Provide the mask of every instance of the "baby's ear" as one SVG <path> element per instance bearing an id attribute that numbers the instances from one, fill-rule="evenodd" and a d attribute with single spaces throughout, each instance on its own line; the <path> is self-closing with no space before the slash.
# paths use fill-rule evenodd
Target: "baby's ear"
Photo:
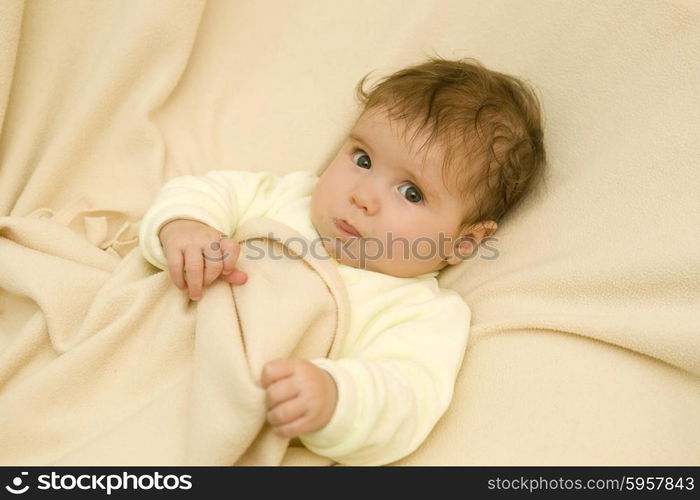
<path id="1" fill-rule="evenodd" d="M 497 222 L 490 220 L 488 221 L 484 221 L 476 224 L 480 225 L 480 230 L 481 236 L 480 241 L 491 236 L 496 232 L 497 228 Z"/>
<path id="2" fill-rule="evenodd" d="M 462 228 L 460 233 L 463 239 L 473 240 L 477 246 L 484 239 L 494 234 L 497 229 L 497 222 L 490 220 L 485 221 L 481 221 Z"/>
<path id="3" fill-rule="evenodd" d="M 463 229 L 460 233 L 461 235 L 453 247 L 455 253 L 447 258 L 448 265 L 454 265 L 459 263 L 473 254 L 483 239 L 487 238 L 494 234 L 497 229 L 497 222 L 489 220 L 475 223 Z"/>

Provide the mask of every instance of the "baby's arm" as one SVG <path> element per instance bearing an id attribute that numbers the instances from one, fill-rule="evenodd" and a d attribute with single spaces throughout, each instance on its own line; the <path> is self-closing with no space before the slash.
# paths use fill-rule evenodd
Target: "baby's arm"
<path id="1" fill-rule="evenodd" d="M 436 298 L 437 304 L 417 304 L 409 308 L 414 319 L 389 328 L 361 346 L 354 352 L 343 354 L 343 358 L 335 360 L 315 359 L 313 363 L 328 372 L 334 379 L 337 389 L 337 406 L 328 424 L 320 430 L 299 436 L 305 446 L 316 453 L 346 464 L 386 464 L 400 459 L 412 452 L 422 443 L 449 405 L 466 345 L 470 317 L 468 307 L 458 295 L 450 293 Z"/>
<path id="2" fill-rule="evenodd" d="M 223 257 L 225 249 L 237 255 L 238 249 L 234 242 L 224 239 L 217 245 L 220 235 L 231 237 L 238 226 L 246 220 L 271 214 L 290 203 L 310 194 L 317 179 L 313 174 L 306 172 L 295 172 L 282 176 L 267 172 L 252 172 L 227 170 L 209 172 L 201 176 L 183 176 L 175 178 L 165 184 L 142 220 L 139 233 L 141 249 L 146 260 L 162 270 L 180 265 L 180 275 L 187 262 L 184 248 L 188 246 L 185 240 L 194 238 L 190 249 L 193 254 L 197 245 L 208 253 L 221 251 Z M 178 264 L 176 255 L 166 256 L 163 246 L 166 239 L 172 240 L 172 233 L 181 231 L 181 219 L 202 223 L 201 227 L 192 225 L 187 228 L 189 234 L 176 237 L 182 241 L 172 246 L 182 253 L 182 261 Z M 230 276 L 232 283 L 238 283 L 244 278 L 234 271 Z M 177 278 L 178 272 L 171 270 L 173 281 L 182 288 L 183 282 Z M 206 281 L 217 271 L 212 264 L 212 271 L 199 282 Z M 195 267 L 201 267 L 210 262 L 200 261 Z M 193 273 L 206 274 L 206 267 Z M 168 224 L 177 220 L 179 224 Z"/>

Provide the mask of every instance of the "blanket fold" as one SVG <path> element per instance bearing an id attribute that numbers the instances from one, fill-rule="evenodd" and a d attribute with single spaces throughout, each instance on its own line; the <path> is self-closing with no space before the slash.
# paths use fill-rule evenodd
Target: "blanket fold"
<path id="1" fill-rule="evenodd" d="M 185 293 L 176 288 L 165 271 L 158 271 L 145 261 L 136 247 L 122 261 L 107 254 L 65 226 L 38 218 L 1 217 L 0 221 L 0 252 L 11 258 L 0 262 L 4 302 L 24 303 L 26 320 L 20 328 L 0 329 L 0 443 L 0 464 L 47 464 L 134 465 L 235 464 L 245 456 L 259 463 L 279 463 L 289 442 L 275 436 L 265 424 L 264 392 L 257 383 L 264 363 L 278 357 L 332 357 L 345 329 L 347 299 L 332 261 L 298 253 L 298 249 L 282 247 L 285 240 L 300 241 L 301 236 L 282 224 L 265 218 L 249 221 L 236 235 L 243 247 L 238 266 L 250 276 L 246 285 L 234 287 L 220 280 L 210 286 L 199 303 L 190 302 Z M 260 248 L 277 249 L 274 259 Z"/>

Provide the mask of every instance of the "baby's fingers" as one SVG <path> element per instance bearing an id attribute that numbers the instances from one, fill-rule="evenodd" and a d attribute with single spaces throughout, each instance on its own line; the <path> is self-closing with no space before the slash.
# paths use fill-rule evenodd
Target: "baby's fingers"
<path id="1" fill-rule="evenodd" d="M 286 378 L 277 381 L 266 388 L 266 406 L 270 410 L 277 406 L 286 402 L 298 396 L 300 392 L 298 385 L 295 381 L 290 378 Z"/>
<path id="2" fill-rule="evenodd" d="M 204 281 L 203 286 L 206 287 L 219 277 L 223 269 L 223 260 L 221 244 L 217 241 L 212 241 L 203 252 L 204 262 Z"/>
<path id="3" fill-rule="evenodd" d="M 186 281 L 188 286 L 190 298 L 193 300 L 199 300 L 202 294 L 203 282 L 204 260 L 201 250 L 198 246 L 190 246 L 185 251 L 185 265 Z"/>
<path id="4" fill-rule="evenodd" d="M 228 283 L 235 285 L 242 285 L 246 283 L 248 279 L 248 275 L 244 272 L 240 270 L 236 269 L 228 275 L 222 275 L 221 278 Z"/>
<path id="5" fill-rule="evenodd" d="M 283 428 L 288 426 L 293 423 L 298 421 L 305 416 L 307 409 L 305 402 L 302 398 L 294 398 L 275 407 L 267 412 L 267 421 L 275 428 Z M 279 433 L 277 434 L 285 436 Z"/>
<path id="6" fill-rule="evenodd" d="M 166 257 L 168 270 L 171 278 L 176 287 L 182 290 L 186 289 L 187 286 L 185 281 L 183 269 L 184 265 L 184 257 L 181 250 L 177 249 L 168 249 Z"/>
<path id="7" fill-rule="evenodd" d="M 294 360 L 280 358 L 268 362 L 263 366 L 261 374 L 261 384 L 263 388 L 267 389 L 268 386 L 277 381 L 291 376 L 294 372 L 295 364 Z"/>
<path id="8" fill-rule="evenodd" d="M 246 282 L 248 277 L 246 273 L 238 269 L 234 269 L 240 255 L 240 244 L 231 238 L 224 238 L 220 241 L 223 261 L 223 273 L 224 279 L 228 282 L 236 285 L 240 285 Z"/>

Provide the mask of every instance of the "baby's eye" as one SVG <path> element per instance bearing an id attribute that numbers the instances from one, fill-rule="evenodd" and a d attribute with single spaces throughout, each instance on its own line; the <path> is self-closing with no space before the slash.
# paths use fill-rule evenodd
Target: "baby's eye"
<path id="1" fill-rule="evenodd" d="M 398 188 L 400 193 L 409 201 L 413 203 L 417 203 L 423 200 L 423 196 L 418 188 L 411 184 L 405 184 Z"/>
<path id="2" fill-rule="evenodd" d="M 369 169 L 371 166 L 371 159 L 363 150 L 359 150 L 353 154 L 352 159 L 354 163 L 362 168 Z"/>

